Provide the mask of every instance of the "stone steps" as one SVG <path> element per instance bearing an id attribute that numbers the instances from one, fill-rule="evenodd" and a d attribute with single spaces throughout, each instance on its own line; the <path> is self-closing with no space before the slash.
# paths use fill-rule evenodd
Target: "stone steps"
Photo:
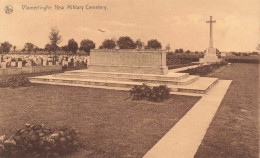
<path id="1" fill-rule="evenodd" d="M 164 76 L 160 75 L 145 75 L 143 76 L 139 74 L 128 74 L 108 73 L 99 73 L 85 72 L 87 73 L 81 72 L 71 72 L 69 73 L 65 73 L 53 75 L 54 77 L 71 78 L 75 78 L 95 80 L 108 81 L 106 80 L 115 81 L 135 82 L 150 83 L 168 84 L 173 85 L 185 85 L 189 84 L 193 82 L 199 78 L 198 76 L 192 76 L 194 75 L 189 76 L 189 75 L 185 73 L 181 73 L 173 75 L 172 75 L 169 77 Z"/>
<path id="2" fill-rule="evenodd" d="M 90 85 L 101 86 L 116 87 L 120 87 L 131 88 L 135 85 L 142 85 L 142 83 L 136 82 L 117 81 L 109 80 L 102 80 L 90 79 L 72 78 L 54 77 L 50 75 L 51 76 L 47 76 L 35 78 L 36 77 L 30 78 L 31 83 L 32 82 L 36 81 L 47 82 L 51 82 L 64 83 L 75 84 Z"/>
<path id="3" fill-rule="evenodd" d="M 199 79 L 194 82 L 190 84 L 179 87 L 178 88 L 178 92 L 190 93 L 194 93 L 205 94 L 216 84 L 217 84 L 217 83 L 219 79 L 217 78 L 204 77 L 200 77 Z M 171 88 L 174 86 L 168 86 Z"/>
<path id="4" fill-rule="evenodd" d="M 103 87 L 110 87 L 115 89 L 126 88 L 130 89 L 136 85 L 143 85 L 141 84 L 146 83 L 150 86 L 158 86 L 162 84 L 162 82 L 172 89 L 170 90 L 175 93 L 181 92 L 179 93 L 196 94 L 205 94 L 213 85 L 217 83 L 218 79 L 217 78 L 213 78 L 193 76 L 188 76 L 184 73 L 185 78 L 177 80 L 172 81 L 168 80 L 161 81 L 159 80 L 152 80 L 155 82 L 151 82 L 150 83 L 149 78 L 145 80 L 146 82 L 141 81 L 143 80 L 131 80 L 127 81 L 121 80 L 112 80 L 109 78 L 100 78 L 100 74 L 95 78 L 81 77 L 84 76 L 83 72 L 77 71 L 73 71 L 75 72 L 61 73 L 63 74 L 53 75 L 41 76 L 35 77 L 31 77 L 30 80 L 33 83 L 57 84 L 63 85 L 78 86 L 82 85 L 83 87 L 87 86 L 98 87 L 102 88 Z M 171 75 L 177 77 L 175 76 L 183 77 L 183 74 L 169 74 Z M 166 83 L 168 82 L 172 82 L 172 84 Z M 174 84 L 178 82 L 180 84 Z M 132 75 L 134 74 L 129 74 Z M 149 75 L 152 76 L 154 75 Z"/>
<path id="5" fill-rule="evenodd" d="M 109 78 L 107 77 L 114 78 L 120 77 L 125 78 L 142 79 L 160 80 L 180 80 L 189 76 L 189 74 L 187 73 L 170 73 L 166 75 L 162 75 L 144 74 L 126 73 L 122 73 L 104 72 L 97 72 L 85 70 L 77 70 L 75 71 L 68 71 L 62 74 L 58 74 L 55 76 L 64 75 L 77 75 L 81 77 L 89 76 L 100 77 L 104 77 Z"/>
<path id="6" fill-rule="evenodd" d="M 179 80 L 161 80 L 163 81 L 156 80 L 140 79 L 133 79 L 133 81 L 145 83 L 154 83 L 174 85 L 187 85 L 197 80 L 198 78 L 199 80 L 199 76 L 196 76 L 192 75 L 190 76 L 189 76 L 183 79 Z"/>

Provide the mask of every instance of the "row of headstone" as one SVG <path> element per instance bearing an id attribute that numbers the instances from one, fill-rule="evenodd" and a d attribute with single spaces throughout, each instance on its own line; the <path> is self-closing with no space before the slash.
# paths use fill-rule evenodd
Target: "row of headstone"
<path id="1" fill-rule="evenodd" d="M 33 66 L 44 66 L 61 65 L 64 67 L 74 67 L 82 65 L 86 65 L 87 63 L 88 58 L 85 56 L 74 56 L 60 55 L 55 59 L 54 60 L 53 56 L 47 55 L 11 55 L 7 54 L 9 55 L 4 55 L 0 56 L 0 66 L 1 68 L 16 67 Z"/>

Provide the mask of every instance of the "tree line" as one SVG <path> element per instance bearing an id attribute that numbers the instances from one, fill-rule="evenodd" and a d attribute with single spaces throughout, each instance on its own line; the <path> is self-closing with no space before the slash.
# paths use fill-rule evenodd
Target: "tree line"
<path id="1" fill-rule="evenodd" d="M 78 50 L 86 52 L 88 56 L 89 54 L 91 49 L 95 49 L 96 45 L 92 40 L 88 39 L 84 39 L 80 42 L 80 46 L 73 38 L 67 41 L 69 42 L 65 45 L 60 47 L 58 46 L 62 41 L 62 36 L 61 36 L 58 28 L 53 26 L 50 28 L 50 32 L 48 37 L 50 42 L 46 44 L 44 48 L 40 48 L 32 43 L 28 42 L 24 44 L 24 48 L 21 50 L 29 53 L 30 54 L 32 52 L 36 53 L 38 51 L 46 51 L 50 53 L 52 52 L 56 55 L 56 51 L 62 51 L 76 53 Z M 138 39 L 135 41 L 127 36 L 122 36 L 117 40 L 113 38 L 111 39 L 105 39 L 102 43 L 98 48 L 99 49 L 115 49 L 116 47 L 120 49 L 162 49 L 162 46 L 160 42 L 156 39 L 152 39 L 148 41 L 146 45 L 140 40 L 142 39 Z M 16 51 L 16 46 L 11 44 L 7 41 L 4 42 L 0 44 L 0 53 L 3 54 L 10 52 L 10 50 Z M 199 51 L 192 52 L 189 50 L 184 51 L 183 49 L 176 49 L 175 51 L 171 53 L 184 53 L 188 54 L 192 53 L 199 54 L 204 52 L 197 52 Z M 168 44 L 165 48 L 168 53 L 170 53 L 170 50 L 170 44 Z M 260 50 L 260 43 L 257 48 L 257 50 Z M 220 53 L 219 49 L 216 53 Z M 258 53 L 254 52 L 255 54 Z"/>
<path id="2" fill-rule="evenodd" d="M 24 48 L 21 50 L 29 53 L 30 54 L 32 52 L 36 53 L 37 51 L 41 51 L 54 52 L 56 55 L 56 51 L 62 51 L 76 53 L 78 50 L 86 52 L 89 55 L 91 49 L 95 49 L 96 45 L 92 40 L 88 39 L 84 39 L 80 42 L 80 46 L 73 38 L 67 41 L 69 42 L 65 45 L 60 47 L 58 46 L 62 41 L 62 36 L 61 36 L 58 28 L 56 27 L 51 27 L 51 32 L 50 30 L 49 38 L 50 42 L 46 44 L 44 48 L 40 48 L 32 43 L 28 42 L 24 44 Z M 102 43 L 98 48 L 101 49 L 113 49 L 117 48 L 122 49 L 161 49 L 162 47 L 161 43 L 156 39 L 152 39 L 148 41 L 146 45 L 139 38 L 135 41 L 129 37 L 127 36 L 123 36 L 118 39 L 119 40 L 113 39 L 105 39 Z M 6 41 L 7 42 L 1 43 L 0 49 L 0 53 L 8 53 L 12 47 L 14 52 L 16 48 L 16 47 Z M 167 45 L 167 48 L 170 49 L 169 45 Z"/>

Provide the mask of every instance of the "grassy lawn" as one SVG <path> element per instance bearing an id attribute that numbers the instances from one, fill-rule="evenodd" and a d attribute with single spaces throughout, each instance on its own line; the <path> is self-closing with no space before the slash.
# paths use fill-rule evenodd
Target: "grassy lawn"
<path id="1" fill-rule="evenodd" d="M 199 100 L 199 97 L 176 96 L 172 95 L 169 100 L 162 103 L 155 103 L 144 101 L 132 101 L 129 97 L 128 91 L 120 91 L 75 87 L 47 85 L 35 84 L 30 87 L 23 87 L 14 89 L 10 88 L 0 88 L 0 135 L 6 134 L 8 136 L 14 133 L 15 129 L 19 128 L 26 123 L 34 124 L 43 123 L 50 127 L 57 127 L 65 125 L 78 129 L 80 133 L 82 142 L 85 144 L 84 149 L 73 155 L 65 156 L 69 158 L 81 158 L 87 155 L 90 157 L 134 157 L 132 158 L 141 157 L 171 128 L 177 123 L 180 118 L 184 116 L 187 111 Z"/>
<path id="2" fill-rule="evenodd" d="M 219 77 L 217 78 L 224 79 L 233 80 L 233 81 L 216 114 L 195 156 L 195 158 L 241 158 L 258 158 L 259 154 L 258 115 L 259 82 L 259 65 L 255 64 L 239 64 L 235 63 L 221 71 L 212 74 L 209 76 Z"/>

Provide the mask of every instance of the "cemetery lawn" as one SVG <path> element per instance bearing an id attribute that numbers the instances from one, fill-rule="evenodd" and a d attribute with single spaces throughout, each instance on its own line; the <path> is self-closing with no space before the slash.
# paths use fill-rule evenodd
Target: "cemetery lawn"
<path id="1" fill-rule="evenodd" d="M 43 123 L 52 128 L 59 127 L 65 125 L 78 129 L 84 146 L 81 150 L 73 155 L 66 156 L 66 158 L 99 157 L 132 157 L 134 158 L 141 157 L 163 136 L 173 127 L 201 97 L 192 97 L 171 95 L 171 98 L 161 103 L 156 103 L 145 101 L 132 101 L 127 91 L 120 91 L 86 88 L 78 87 L 62 86 L 38 84 L 34 84 L 30 87 L 10 88 L 0 88 L 0 134 L 9 136 L 15 132 L 15 129 L 21 128 L 26 123 L 35 124 L 39 124 Z"/>
<path id="2" fill-rule="evenodd" d="M 233 80 L 231 85 L 224 98 L 203 140 L 194 158 L 217 158 L 215 157 L 224 158 L 258 158 L 259 154 L 259 139 L 258 126 L 259 128 L 258 115 L 259 109 L 258 105 L 259 91 L 259 64 L 239 64 L 235 63 L 219 72 L 214 73 L 210 75 L 222 79 Z"/>

